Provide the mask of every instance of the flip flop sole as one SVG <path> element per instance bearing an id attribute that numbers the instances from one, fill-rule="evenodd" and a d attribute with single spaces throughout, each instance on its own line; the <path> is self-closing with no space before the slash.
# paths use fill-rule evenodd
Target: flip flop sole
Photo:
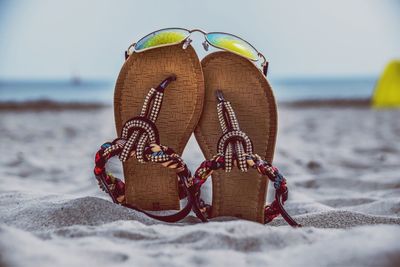
<path id="1" fill-rule="evenodd" d="M 254 152 L 272 162 L 274 152 L 277 130 L 277 109 L 271 87 L 265 78 L 255 65 L 246 59 L 228 52 L 216 52 L 205 57 L 202 62 L 205 85 L 205 98 L 203 112 L 195 132 L 196 138 L 205 157 L 209 159 L 217 153 L 217 143 L 222 133 L 217 115 L 215 91 L 218 89 L 222 90 L 226 100 L 231 102 L 239 122 L 241 130 L 248 134 L 254 145 Z M 259 175 L 255 170 L 249 169 L 247 173 L 242 172 L 235 167 L 231 172 L 217 171 L 212 173 L 212 217 L 223 216 L 233 216 L 264 223 L 264 210 L 268 178 Z"/>
<path id="2" fill-rule="evenodd" d="M 133 53 L 124 64 L 121 70 L 116 84 L 114 96 L 114 108 L 116 128 L 119 135 L 124 123 L 129 119 L 139 114 L 145 97 L 149 89 L 158 85 L 163 79 L 172 74 L 176 75 L 177 80 L 171 83 L 166 90 L 160 113 L 156 123 L 160 136 L 161 144 L 168 146 L 181 155 L 186 144 L 197 123 L 201 113 L 204 94 L 204 82 L 200 62 L 194 50 L 190 45 L 187 49 L 182 49 L 182 44 L 149 50 L 139 53 Z M 131 157 L 127 162 L 123 163 L 123 167 L 126 186 L 126 203 L 137 206 L 146 210 L 168 210 L 180 208 L 178 190 L 178 183 L 175 171 L 154 163 L 141 164 Z"/>

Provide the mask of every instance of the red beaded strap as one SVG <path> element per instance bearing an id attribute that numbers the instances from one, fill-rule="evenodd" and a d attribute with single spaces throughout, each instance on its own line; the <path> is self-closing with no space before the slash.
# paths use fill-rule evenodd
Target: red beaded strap
<path id="1" fill-rule="evenodd" d="M 112 142 L 103 144 L 100 149 L 96 154 L 95 159 L 95 167 L 94 172 L 99 184 L 100 188 L 109 194 L 114 203 L 120 204 L 123 206 L 137 210 L 155 219 L 168 222 L 176 222 L 186 217 L 192 208 L 192 198 L 188 198 L 187 204 L 180 212 L 170 215 L 162 216 L 153 214 L 132 205 L 125 203 L 125 185 L 123 181 L 117 178 L 110 173 L 106 171 L 106 164 L 109 159 L 115 156 L 119 156 L 123 150 L 123 146 L 119 145 L 121 140 L 122 139 L 117 139 Z M 191 174 L 181 157 L 171 149 L 165 146 L 156 144 L 150 144 L 144 148 L 144 160 L 148 161 L 161 163 L 165 167 L 175 169 L 180 183 L 180 197 L 182 198 L 189 195 L 189 189 L 191 182 Z"/>
<path id="2" fill-rule="evenodd" d="M 262 175 L 266 175 L 274 184 L 274 187 L 276 191 L 275 196 L 275 200 L 269 205 L 265 206 L 265 215 L 264 222 L 267 223 L 271 221 L 276 217 L 280 215 L 292 226 L 300 226 L 286 211 L 283 207 L 284 202 L 288 199 L 288 189 L 286 185 L 286 180 L 278 170 L 255 153 L 251 155 L 246 155 L 246 162 L 248 167 L 255 169 Z M 226 164 L 224 155 L 219 154 L 210 160 L 203 161 L 196 171 L 193 178 L 193 182 L 196 192 L 199 192 L 201 187 L 212 173 L 213 171 L 221 169 L 226 171 L 225 164 Z M 211 206 L 207 206 L 205 212 L 206 217 L 210 217 Z"/>
<path id="3" fill-rule="evenodd" d="M 175 222 L 181 220 L 191 211 L 194 195 L 192 195 L 193 189 L 191 189 L 192 180 L 190 172 L 182 158 L 170 148 L 160 144 L 159 135 L 155 123 L 161 108 L 164 90 L 170 82 L 175 80 L 176 76 L 171 76 L 166 79 L 156 88 L 151 88 L 145 99 L 143 107 L 140 115 L 129 120 L 123 126 L 120 137 L 111 142 L 108 142 L 102 145 L 96 154 L 94 173 L 101 189 L 109 194 L 113 202 L 142 212 L 152 218 L 168 222 Z M 175 170 L 178 176 L 179 192 L 180 199 L 187 197 L 188 201 L 185 207 L 177 213 L 165 216 L 155 215 L 132 205 L 125 203 L 125 186 L 124 182 L 106 171 L 106 164 L 108 160 L 117 155 L 121 161 L 125 161 L 132 157 L 136 158 L 139 162 L 144 163 L 149 161 L 159 163 L 163 166 Z"/>
<path id="4" fill-rule="evenodd" d="M 219 140 L 217 148 L 218 154 L 211 159 L 204 161 L 196 171 L 193 178 L 193 182 L 195 194 L 199 195 L 201 186 L 215 170 L 223 169 L 227 172 L 231 171 L 232 167 L 236 165 L 241 171 L 245 172 L 250 168 L 256 169 L 261 175 L 265 175 L 274 183 L 275 191 L 275 200 L 269 205 L 265 206 L 265 215 L 264 222 L 267 223 L 271 221 L 276 217 L 280 215 L 292 226 L 300 226 L 286 211 L 282 206 L 288 197 L 288 189 L 286 185 L 286 180 L 278 170 L 258 155 L 253 152 L 253 145 L 249 137 L 244 132 L 240 130 L 239 124 L 234 111 L 230 103 L 224 99 L 222 91 L 217 90 L 216 95 L 219 102 L 217 106 L 218 117 L 223 134 Z M 194 207 L 199 206 L 203 217 L 210 217 L 211 206 L 202 203 L 198 201 L 193 203 Z"/>

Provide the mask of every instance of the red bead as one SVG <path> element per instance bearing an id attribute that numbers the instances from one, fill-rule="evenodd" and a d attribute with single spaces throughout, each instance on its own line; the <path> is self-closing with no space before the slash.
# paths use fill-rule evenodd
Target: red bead
<path id="1" fill-rule="evenodd" d="M 95 160 L 96 162 L 100 160 L 101 158 L 100 154 L 98 151 L 95 156 Z"/>
<path id="2" fill-rule="evenodd" d="M 99 167 L 95 167 L 94 172 L 96 175 L 100 175 L 103 171 L 104 169 Z"/>

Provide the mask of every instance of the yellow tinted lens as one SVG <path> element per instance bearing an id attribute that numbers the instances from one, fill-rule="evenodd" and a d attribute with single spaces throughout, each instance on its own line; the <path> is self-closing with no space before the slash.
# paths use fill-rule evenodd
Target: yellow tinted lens
<path id="1" fill-rule="evenodd" d="M 140 50 L 157 47 L 158 46 L 162 46 L 170 44 L 176 44 L 181 42 L 189 36 L 189 32 L 187 30 L 181 29 L 176 29 L 170 28 L 172 29 L 166 29 L 157 31 L 150 34 L 146 36 L 137 42 L 135 46 L 135 50 Z"/>
<path id="2" fill-rule="evenodd" d="M 206 36 L 207 41 L 211 43 L 214 46 L 218 48 L 224 49 L 242 56 L 254 61 L 258 60 L 258 54 L 257 50 L 248 43 L 242 39 L 238 37 L 229 34 L 223 33 L 208 33 Z"/>

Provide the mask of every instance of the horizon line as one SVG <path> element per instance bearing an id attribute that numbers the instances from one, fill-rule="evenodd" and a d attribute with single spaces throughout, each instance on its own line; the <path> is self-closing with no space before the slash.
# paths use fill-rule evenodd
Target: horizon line
<path id="1" fill-rule="evenodd" d="M 77 78 L 73 77 L 71 78 L 0 78 L 0 84 L 9 84 L 7 83 L 15 84 L 19 83 L 21 84 L 28 83 L 26 84 L 33 83 L 73 83 L 77 84 L 100 83 L 109 83 L 117 81 L 111 78 Z M 301 76 L 295 75 L 291 76 L 279 76 L 275 77 L 267 76 L 268 80 L 277 82 L 286 81 L 307 81 L 312 80 L 316 81 L 321 80 L 319 81 L 352 80 L 370 80 L 374 79 L 375 80 L 379 78 L 379 75 L 344 75 L 326 76 L 314 75 L 316 76 L 308 75 Z"/>

